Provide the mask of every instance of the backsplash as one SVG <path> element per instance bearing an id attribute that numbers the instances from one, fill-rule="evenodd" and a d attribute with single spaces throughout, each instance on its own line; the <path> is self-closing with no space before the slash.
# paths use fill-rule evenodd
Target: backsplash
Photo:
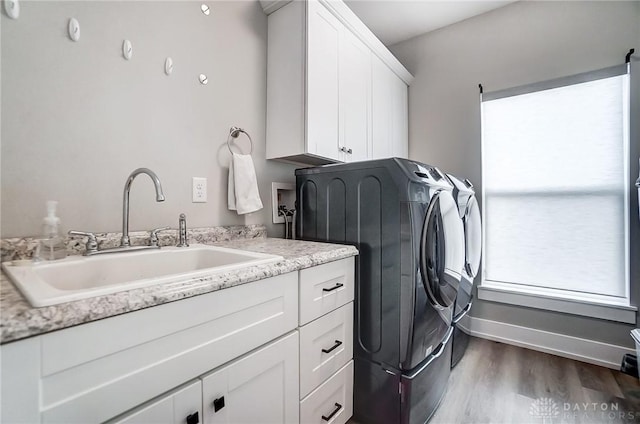
<path id="1" fill-rule="evenodd" d="M 188 242 L 207 244 L 215 242 L 242 239 L 266 238 L 267 234 L 265 226 L 260 224 L 244 225 L 205 227 L 188 229 Z M 1 261 L 32 259 L 40 241 L 37 237 L 22 237 L 20 238 L 8 238 L 0 240 Z M 119 246 L 122 233 L 118 232 L 111 233 L 96 233 L 99 249 L 106 249 Z M 67 237 L 65 241 L 68 256 L 84 254 L 86 237 Z M 160 232 L 158 236 L 160 246 L 176 246 L 178 237 L 178 230 L 173 228 L 166 231 Z M 149 238 L 149 232 L 145 231 L 130 232 L 130 240 L 132 246 L 147 245 Z"/>

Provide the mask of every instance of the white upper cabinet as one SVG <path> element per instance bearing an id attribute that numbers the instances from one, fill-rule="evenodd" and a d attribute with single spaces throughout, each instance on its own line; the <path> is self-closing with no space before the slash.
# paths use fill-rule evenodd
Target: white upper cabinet
<path id="1" fill-rule="evenodd" d="M 393 134 L 392 136 L 393 156 L 396 157 L 408 158 L 408 87 L 400 78 L 393 78 L 393 97 L 394 107 L 392 112 L 393 120 Z"/>
<path id="2" fill-rule="evenodd" d="M 341 160 L 340 149 L 341 140 L 339 126 L 340 122 L 339 105 L 341 95 L 339 91 L 340 84 L 339 65 L 341 54 L 340 46 L 342 30 L 342 25 L 335 16 L 319 4 L 314 2 L 309 4 L 308 13 L 308 41 L 307 102 L 307 151 L 312 154 L 335 160 Z"/>
<path id="3" fill-rule="evenodd" d="M 366 160 L 370 158 L 369 149 L 371 97 L 371 52 L 365 44 L 352 33 L 344 28 L 342 34 L 340 49 L 339 84 L 340 138 L 341 161 L 346 162 Z"/>
<path id="4" fill-rule="evenodd" d="M 372 159 L 384 158 L 393 156 L 394 152 L 392 141 L 393 133 L 393 103 L 394 81 L 395 75 L 379 58 L 375 57 L 372 60 Z"/>
<path id="5" fill-rule="evenodd" d="M 309 0 L 290 2 L 271 13 L 268 19 L 267 122 L 266 157 L 310 165 L 366 160 L 381 157 L 406 156 L 407 107 L 406 103 L 407 87 L 413 78 L 401 64 L 342 1 Z"/>
<path id="6" fill-rule="evenodd" d="M 408 158 L 408 108 L 407 85 L 385 64 L 377 57 L 372 57 L 372 126 L 371 159 L 376 159 L 392 157 L 399 157 Z"/>

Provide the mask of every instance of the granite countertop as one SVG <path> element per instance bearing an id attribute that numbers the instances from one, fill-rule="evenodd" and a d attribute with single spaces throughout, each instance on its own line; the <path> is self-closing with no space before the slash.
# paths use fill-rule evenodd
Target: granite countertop
<path id="1" fill-rule="evenodd" d="M 359 251 L 353 246 L 269 238 L 255 238 L 207 243 L 211 245 L 279 255 L 285 259 L 274 264 L 260 265 L 239 270 L 137 289 L 50 306 L 37 308 L 32 307 L 10 281 L 4 273 L 0 274 L 0 344 L 9 342 L 121 314 L 231 287 L 357 255 Z"/>

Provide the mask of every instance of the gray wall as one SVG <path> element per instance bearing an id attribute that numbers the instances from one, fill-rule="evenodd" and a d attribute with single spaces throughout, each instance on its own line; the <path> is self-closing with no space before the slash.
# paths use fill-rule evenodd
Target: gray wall
<path id="1" fill-rule="evenodd" d="M 480 117 L 478 84 L 482 83 L 487 92 L 573 74 L 623 63 L 625 53 L 634 46 L 640 52 L 640 2 L 538 2 L 526 1 L 513 4 L 392 46 L 391 50 L 415 77 L 409 93 L 410 129 L 409 153 L 411 158 L 439 166 L 447 171 L 471 179 L 480 192 L 481 188 Z M 471 312 L 473 316 L 632 347 L 629 330 L 634 327 L 611 322 L 477 300 Z M 632 190 L 632 292 L 636 300 L 640 273 L 640 233 L 637 216 L 637 193 Z M 640 55 L 636 53 L 634 67 L 632 116 L 639 117 Z M 637 157 L 640 153 L 638 124 L 640 120 L 636 119 L 632 133 L 632 174 L 638 175 Z"/>
<path id="2" fill-rule="evenodd" d="M 66 228 L 94 231 L 121 231 L 122 188 L 129 173 L 137 167 L 149 167 L 160 176 L 167 201 L 156 204 L 151 182 L 144 174 L 135 180 L 131 192 L 131 230 L 139 230 L 166 225 L 177 226 L 178 213 L 186 212 L 189 226 L 270 223 L 270 186 L 272 181 L 294 182 L 293 166 L 265 160 L 266 68 L 267 19 L 257 1 L 208 2 L 213 12 L 207 17 L 200 12 L 200 2 L 187 1 L 165 2 L 93 2 L 23 1 L 20 19 L 1 18 L 2 83 L 1 92 L 1 237 L 39 235 L 46 199 L 59 200 L 59 214 Z M 226 210 L 228 160 L 230 156 L 225 143 L 232 124 L 246 129 L 254 139 L 253 155 L 265 209 L 245 217 Z M 208 177 L 208 204 L 191 204 L 191 180 L 191 176 Z M 77 17 L 81 27 L 81 40 L 74 44 L 66 35 L 68 18 Z M 123 60 L 121 48 L 124 39 L 132 40 L 134 53 L 131 61 Z M 168 55 L 174 59 L 174 73 L 168 78 L 164 73 L 164 60 Z M 282 237 L 283 225 L 267 227 L 270 235 Z M 203 87 L 197 80 L 200 72 L 209 76 L 209 84 Z"/>

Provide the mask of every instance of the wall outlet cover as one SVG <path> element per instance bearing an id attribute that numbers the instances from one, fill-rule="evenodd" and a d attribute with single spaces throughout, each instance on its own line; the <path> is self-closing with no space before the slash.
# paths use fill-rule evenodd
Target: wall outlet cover
<path id="1" fill-rule="evenodd" d="M 207 178 L 201 177 L 192 177 L 192 203 L 203 203 L 207 202 Z"/>

